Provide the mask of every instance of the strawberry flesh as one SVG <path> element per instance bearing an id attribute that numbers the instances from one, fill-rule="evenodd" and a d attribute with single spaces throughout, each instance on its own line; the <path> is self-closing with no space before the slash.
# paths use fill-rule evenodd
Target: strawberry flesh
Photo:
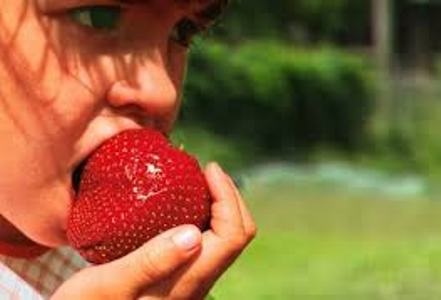
<path id="1" fill-rule="evenodd" d="M 88 261 L 96 264 L 108 262 L 123 256 L 139 247 L 151 238 L 164 231 L 183 224 L 194 224 L 203 231 L 209 227 L 211 197 L 204 176 L 196 159 L 181 150 L 174 148 L 162 134 L 151 129 L 137 129 L 123 132 L 105 142 L 87 159 L 82 172 L 77 197 L 73 204 L 68 221 L 67 235 L 70 243 Z"/>

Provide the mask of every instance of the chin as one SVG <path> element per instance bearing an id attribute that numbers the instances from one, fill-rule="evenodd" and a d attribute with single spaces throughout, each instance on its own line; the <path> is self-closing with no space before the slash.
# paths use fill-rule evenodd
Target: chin
<path id="1" fill-rule="evenodd" d="M 73 196 L 72 192 L 68 189 L 64 188 L 65 189 L 58 189 L 58 193 L 49 193 L 43 197 L 47 200 L 44 202 L 40 202 L 42 206 L 46 205 L 46 208 L 37 210 L 34 208 L 35 211 L 39 211 L 39 213 L 35 215 L 33 220 L 24 220 L 20 227 L 21 231 L 25 233 L 29 239 L 39 244 L 52 248 L 68 245 L 66 233 L 66 226 Z"/>
<path id="2" fill-rule="evenodd" d="M 39 244 L 50 248 L 55 248 L 63 246 L 66 246 L 68 243 L 67 238 L 64 232 L 52 230 L 51 232 L 40 232 L 35 234 L 35 238 L 33 238 L 34 241 Z"/>
<path id="3" fill-rule="evenodd" d="M 45 221 L 33 219 L 28 219 L 25 223 L 23 220 L 19 220 L 12 223 L 3 219 L 2 226 L 7 229 L 8 235 L 11 240 L 19 241 L 24 244 L 37 244 L 51 248 L 63 246 L 67 244 L 67 240 L 63 224 L 63 221 L 54 221 L 60 218 L 52 218 L 45 222 Z"/>
<path id="4" fill-rule="evenodd" d="M 25 233 L 26 237 L 33 242 L 50 248 L 54 248 L 67 245 L 67 239 L 64 227 L 62 224 L 64 224 L 64 222 L 60 220 L 56 220 L 59 218 L 52 218 L 51 220 L 46 222 L 38 220 L 32 225 L 25 224 L 25 226 L 21 226 L 20 231 Z"/>

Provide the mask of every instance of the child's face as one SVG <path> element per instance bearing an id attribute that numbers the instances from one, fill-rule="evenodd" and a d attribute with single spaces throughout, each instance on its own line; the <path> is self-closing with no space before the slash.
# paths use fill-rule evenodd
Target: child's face
<path id="1" fill-rule="evenodd" d="M 150 126 L 168 133 L 177 115 L 186 61 L 187 50 L 184 45 L 191 33 L 183 30 L 184 26 L 176 25 L 185 18 L 190 18 L 201 9 L 202 1 L 189 5 L 189 1 L 163 0 L 126 1 L 101 0 L 3 0 L 0 12 L 0 214 L 32 239 L 45 245 L 54 246 L 65 243 L 65 222 L 73 196 L 71 180 L 74 168 L 102 142 L 117 133 L 130 128 Z"/>

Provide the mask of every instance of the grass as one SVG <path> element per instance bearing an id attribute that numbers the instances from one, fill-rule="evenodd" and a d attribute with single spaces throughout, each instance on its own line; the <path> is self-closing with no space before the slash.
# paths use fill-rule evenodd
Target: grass
<path id="1" fill-rule="evenodd" d="M 299 186 L 289 184 L 251 185 L 245 193 L 260 229 L 258 236 L 251 246 L 218 283 L 213 292 L 216 299 L 407 299 L 441 299 L 441 203 L 428 199 L 391 200 L 375 194 L 365 195 L 336 190 L 331 187 Z"/>
<path id="2" fill-rule="evenodd" d="M 267 184 L 251 182 L 245 194 L 260 229 L 258 236 L 252 245 L 220 280 L 213 291 L 216 299 L 240 300 L 255 299 L 406 299 L 441 299 L 441 202 L 431 195 L 426 198 L 414 196 L 400 199 L 372 190 L 364 194 L 349 192 L 331 185 L 298 185 L 280 181 Z M 441 136 L 438 128 L 441 123 L 441 91 L 439 81 L 421 84 L 412 80 L 394 82 L 393 91 L 386 101 L 376 108 L 377 114 L 372 123 L 373 136 L 364 158 L 355 162 L 369 168 L 386 170 L 392 174 L 410 172 L 420 175 L 431 183 L 430 192 L 441 192 L 439 182 L 441 178 Z M 177 134 L 177 140 L 185 144 L 187 149 L 198 154 L 201 161 L 218 160 L 229 169 L 236 170 L 244 166 L 233 168 L 236 164 L 255 160 L 253 151 L 246 151 L 225 139 L 193 128 L 184 128 Z"/>

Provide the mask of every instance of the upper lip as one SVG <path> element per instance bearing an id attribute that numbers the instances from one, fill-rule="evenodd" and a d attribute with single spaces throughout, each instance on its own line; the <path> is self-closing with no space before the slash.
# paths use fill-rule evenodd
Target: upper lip
<path id="1" fill-rule="evenodd" d="M 107 140 L 116 135 L 124 131 L 132 129 L 139 129 L 142 127 L 136 126 L 130 126 L 119 130 L 111 131 L 91 137 L 89 136 L 84 138 L 84 140 L 90 140 L 90 142 L 85 142 L 83 148 L 80 141 L 80 149 L 77 154 L 74 158 L 70 168 L 71 179 L 73 188 L 76 193 L 78 192 L 80 180 L 83 171 L 86 164 L 87 160 L 94 151 L 103 143 Z"/>

